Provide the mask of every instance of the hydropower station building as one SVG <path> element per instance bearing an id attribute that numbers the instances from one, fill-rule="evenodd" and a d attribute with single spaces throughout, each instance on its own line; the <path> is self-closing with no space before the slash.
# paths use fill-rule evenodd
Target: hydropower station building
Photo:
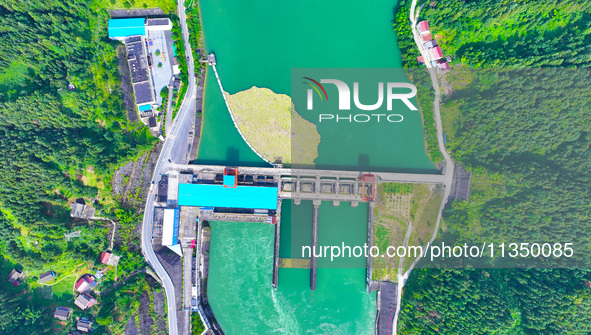
<path id="1" fill-rule="evenodd" d="M 221 175 L 213 175 L 208 178 L 199 179 L 192 174 L 182 173 L 171 173 L 162 178 L 158 186 L 159 193 L 156 197 L 158 206 L 154 210 L 153 238 L 161 238 L 161 245 L 165 246 L 182 256 L 182 241 L 186 245 L 191 243 L 196 238 L 195 223 L 199 220 L 250 222 L 266 222 L 273 225 L 276 221 L 277 210 L 279 206 L 278 187 L 274 181 L 260 180 L 241 178 L 240 184 L 236 170 L 229 168 Z"/>

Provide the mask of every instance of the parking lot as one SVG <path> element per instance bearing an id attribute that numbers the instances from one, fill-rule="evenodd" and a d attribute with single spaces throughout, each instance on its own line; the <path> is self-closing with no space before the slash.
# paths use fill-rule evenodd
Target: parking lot
<path id="1" fill-rule="evenodd" d="M 172 42 L 169 31 L 152 30 L 147 33 L 148 42 L 148 52 L 152 58 L 152 72 L 154 87 L 156 94 L 156 100 L 159 105 L 162 103 L 162 99 L 160 95 L 160 91 L 171 83 L 171 79 L 173 75 L 173 59 Z"/>

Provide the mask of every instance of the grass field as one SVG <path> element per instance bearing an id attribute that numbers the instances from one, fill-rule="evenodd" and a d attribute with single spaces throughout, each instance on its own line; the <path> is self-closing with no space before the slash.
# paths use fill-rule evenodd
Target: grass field
<path id="1" fill-rule="evenodd" d="M 424 246 L 432 234 L 442 197 L 442 189 L 440 185 L 380 183 L 377 189 L 376 207 L 374 213 L 374 233 L 373 245 L 379 247 L 381 253 L 385 254 L 387 247 L 394 247 L 403 246 L 406 233 L 411 221 L 412 225 L 408 246 Z M 387 280 L 395 282 L 399 264 L 399 257 L 379 257 L 373 259 L 372 279 L 377 280 Z M 403 264 L 404 270 L 415 260 L 414 254 L 412 257 L 405 257 Z M 410 198 L 410 202 L 404 200 Z"/>
<path id="2" fill-rule="evenodd" d="M 55 300 L 66 301 L 73 297 L 73 293 L 72 289 L 74 284 L 77 277 L 75 276 L 71 276 L 52 286 L 53 295 L 57 299 Z"/>
<path id="3" fill-rule="evenodd" d="M 83 170 L 83 174 L 82 181 L 85 185 L 93 187 L 97 187 L 97 177 L 95 173 L 92 169 L 88 168 Z"/>

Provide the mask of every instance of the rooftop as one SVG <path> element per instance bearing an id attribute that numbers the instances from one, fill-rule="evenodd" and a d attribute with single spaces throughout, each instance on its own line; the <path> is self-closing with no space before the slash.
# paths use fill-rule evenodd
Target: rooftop
<path id="1" fill-rule="evenodd" d="M 148 119 L 148 124 L 150 128 L 153 128 L 157 126 L 157 122 L 155 117 L 153 116 Z"/>
<path id="2" fill-rule="evenodd" d="M 418 25 L 419 29 L 421 33 L 424 33 L 429 31 L 429 26 L 428 21 L 425 20 L 418 23 Z"/>
<path id="3" fill-rule="evenodd" d="M 92 322 L 89 322 L 91 321 L 81 319 L 77 322 L 76 326 L 79 331 L 87 332 L 91 330 Z"/>
<path id="4" fill-rule="evenodd" d="M 45 282 L 50 280 L 54 278 L 57 275 L 52 271 L 51 270 L 41 274 L 39 277 L 39 281 L 41 282 Z"/>
<path id="5" fill-rule="evenodd" d="M 11 282 L 16 280 L 22 276 L 22 271 L 16 268 L 15 268 L 9 273 L 8 280 L 8 281 L 12 281 Z"/>
<path id="6" fill-rule="evenodd" d="M 145 18 L 125 18 L 123 19 L 110 19 L 108 23 L 108 34 L 109 38 L 113 38 L 118 39 L 130 36 L 137 35 L 141 35 L 145 36 L 146 32 L 145 25 Z"/>
<path id="7" fill-rule="evenodd" d="M 178 242 L 179 227 L 180 213 L 179 209 L 170 209 L 166 208 L 168 209 L 164 209 L 162 237 L 162 245 L 169 246 L 176 245 Z"/>
<path id="8" fill-rule="evenodd" d="M 126 40 L 126 48 L 129 67 L 131 73 L 131 77 L 132 83 L 147 81 L 149 78 L 147 63 L 145 56 L 144 46 L 141 37 L 138 41 L 134 38 Z"/>
<path id="9" fill-rule="evenodd" d="M 146 21 L 146 25 L 151 26 L 156 26 L 160 25 L 165 26 L 169 25 L 171 23 L 170 19 L 166 18 L 156 18 L 152 19 L 147 19 Z"/>
<path id="10" fill-rule="evenodd" d="M 67 320 L 67 319 L 70 315 L 72 310 L 70 308 L 64 307 L 56 307 L 55 311 L 54 312 L 54 318 L 56 318 L 62 320 Z"/>
<path id="11" fill-rule="evenodd" d="M 112 254 L 108 252 L 102 252 L 100 258 L 101 263 L 103 264 L 107 264 Z"/>
<path id="12" fill-rule="evenodd" d="M 95 299 L 91 296 L 88 294 L 80 294 L 75 301 L 74 304 L 83 310 L 90 307 L 96 303 L 96 299 Z"/>
<path id="13" fill-rule="evenodd" d="M 183 206 L 218 207 L 252 209 L 277 209 L 278 187 L 237 186 L 236 188 L 227 188 L 222 185 L 208 184 L 179 184 L 179 190 L 178 205 Z"/>
<path id="14" fill-rule="evenodd" d="M 146 82 L 137 83 L 133 84 L 134 91 L 136 102 L 137 104 L 153 102 L 154 100 L 152 87 L 148 81 L 144 81 Z"/>
<path id="15" fill-rule="evenodd" d="M 165 202 L 167 201 L 168 183 L 168 175 L 163 175 L 161 179 L 158 184 L 158 197 L 157 201 L 160 202 Z"/>

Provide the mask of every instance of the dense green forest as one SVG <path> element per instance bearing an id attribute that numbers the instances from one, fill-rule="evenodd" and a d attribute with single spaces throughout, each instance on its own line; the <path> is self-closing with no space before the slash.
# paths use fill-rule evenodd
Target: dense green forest
<path id="1" fill-rule="evenodd" d="M 591 274 L 577 270 L 561 269 L 467 269 L 458 270 L 416 269 L 405 290 L 403 309 L 400 314 L 399 331 L 403 334 L 587 334 L 591 331 L 591 282 Z"/>
<path id="2" fill-rule="evenodd" d="M 0 6 L 0 68 L 2 68 L 0 98 L 0 152 L 3 157 L 0 169 L 0 184 L 4 194 L 0 203 L 0 222 L 10 228 L 2 230 L 3 237 L 0 243 L 3 254 L 12 259 L 17 259 L 26 266 L 40 258 L 50 258 L 65 251 L 61 240 L 69 217 L 66 201 L 74 197 L 96 198 L 98 188 L 86 186 L 77 176 L 90 165 L 99 176 L 108 177 L 116 167 L 150 147 L 154 141 L 146 129 L 128 122 L 123 111 L 115 49 L 116 44 L 105 39 L 106 19 L 105 12 L 99 12 L 85 1 L 45 1 L 41 3 L 34 1 L 7 1 Z M 77 88 L 73 91 L 67 89 L 70 82 Z"/>
<path id="3" fill-rule="evenodd" d="M 121 45 L 106 38 L 108 14 L 104 7 L 114 4 L 100 1 L 62 1 L 2 0 L 0 4 L 0 142 L 0 188 L 3 192 L 0 202 L 0 252 L 3 256 L 2 277 L 18 263 L 28 277 L 18 288 L 3 289 L 0 298 L 0 334 L 38 334 L 65 331 L 69 329 L 51 329 L 55 323 L 51 315 L 56 304 L 71 305 L 73 277 L 54 287 L 53 296 L 35 282 L 39 274 L 50 269 L 58 273 L 58 278 L 71 274 L 95 271 L 98 254 L 109 246 L 107 234 L 110 224 L 97 221 L 91 223 L 70 218 L 69 204 L 77 198 L 83 198 L 97 209 L 97 215 L 115 219 L 118 224 L 118 235 L 122 243 L 116 246 L 114 252 L 122 257 L 118 268 L 119 277 L 145 266 L 134 229 L 141 216 L 132 208 L 124 208 L 111 194 L 111 179 L 115 169 L 152 148 L 156 140 L 142 124 L 129 122 L 124 111 L 116 48 Z M 80 229 L 81 237 L 65 241 L 64 233 Z M 113 272 L 102 283 L 104 289 L 113 283 Z"/>
<path id="4" fill-rule="evenodd" d="M 587 45 L 591 39 L 591 3 L 578 1 L 468 1 L 441 0 L 424 3 L 419 20 L 426 19 L 444 54 L 451 57 L 452 70 L 441 79 L 445 87 L 441 111 L 448 149 L 454 159 L 473 173 L 471 193 L 468 201 L 452 201 L 444 213 L 445 229 L 438 239 L 472 244 L 486 242 L 573 242 L 575 256 L 566 262 L 518 263 L 535 269 L 418 269 L 413 272 L 405 289 L 399 331 L 410 334 L 588 334 L 591 330 L 591 274 L 589 260 L 591 233 L 591 176 L 591 135 L 588 130 L 591 116 L 587 106 L 591 98 L 591 91 L 587 88 L 591 73 L 587 68 L 591 60 Z M 405 67 L 421 94 L 428 94 L 421 106 L 423 114 L 432 113 L 429 103 L 434 97 L 430 84 L 420 72 L 416 58 L 418 53 L 409 28 L 408 13 L 411 1 L 402 0 L 397 8 L 395 26 Z M 572 269 L 559 268 L 547 269 L 558 265 Z M 429 146 L 429 129 L 425 129 Z"/>
<path id="5" fill-rule="evenodd" d="M 495 0 L 466 1 L 461 0 L 438 0 L 425 3 L 420 13 L 420 20 L 428 19 L 433 37 L 438 41 L 444 55 L 452 56 L 452 62 L 464 64 L 474 67 L 583 67 L 591 65 L 591 54 L 587 46 L 591 43 L 589 27 L 591 23 L 591 4 L 587 1 L 551 0 L 536 0 L 532 1 L 518 0 L 499 1 Z M 418 67 L 416 59 L 418 53 L 411 35 L 408 22 L 411 0 L 401 0 L 397 7 L 395 29 L 399 32 L 398 37 L 405 67 Z"/>

